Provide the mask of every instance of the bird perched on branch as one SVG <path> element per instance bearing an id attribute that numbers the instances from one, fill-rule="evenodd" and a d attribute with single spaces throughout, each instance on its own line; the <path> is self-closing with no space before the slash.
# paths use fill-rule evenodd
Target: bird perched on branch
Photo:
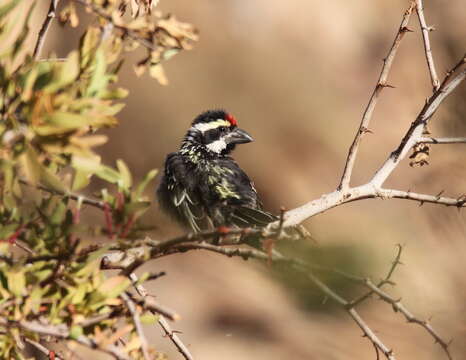
<path id="1" fill-rule="evenodd" d="M 179 151 L 171 153 L 166 157 L 164 173 L 157 191 L 158 196 L 161 207 L 185 227 L 194 232 L 209 230 L 221 226 L 242 227 L 264 226 L 278 218 L 262 210 L 262 205 L 252 182 L 247 175 L 230 156 L 236 145 L 248 143 L 254 140 L 246 131 L 239 128 L 237 121 L 232 115 L 222 110 L 211 110 L 203 113 L 196 117 L 187 132 L 181 144 Z"/>

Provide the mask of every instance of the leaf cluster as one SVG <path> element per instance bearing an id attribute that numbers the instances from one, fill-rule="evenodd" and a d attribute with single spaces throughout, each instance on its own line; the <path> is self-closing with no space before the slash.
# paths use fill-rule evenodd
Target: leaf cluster
<path id="1" fill-rule="evenodd" d="M 118 160 L 115 167 L 104 164 L 95 148 L 108 140 L 99 130 L 118 125 L 117 115 L 124 105 L 122 101 L 129 92 L 117 86 L 118 75 L 125 53 L 141 46 L 148 52 L 136 67 L 139 74 L 146 68 L 162 83 L 166 80 L 160 63 L 184 49 L 188 49 L 197 36 L 193 26 L 179 22 L 172 16 L 163 16 L 153 10 L 155 1 L 98 1 L 70 0 L 57 14 L 62 23 L 76 26 L 80 21 L 76 7 L 83 6 L 94 19 L 83 35 L 75 50 L 62 59 L 53 58 L 39 59 L 28 47 L 27 39 L 31 36 L 29 21 L 36 8 L 36 1 L 9 0 L 0 4 L 0 140 L 0 358 L 24 359 L 25 339 L 42 343 L 51 335 L 57 339 L 72 341 L 113 354 L 117 358 L 143 358 L 142 341 L 137 329 L 134 310 L 128 305 L 131 301 L 130 282 L 124 274 L 110 277 L 101 268 L 101 257 L 112 245 L 102 245 L 102 237 L 109 238 L 121 248 L 130 247 L 136 238 L 141 238 L 146 227 L 140 223 L 140 218 L 151 204 L 143 192 L 158 172 L 152 169 L 141 181 L 135 182 L 124 160 Z M 142 305 L 136 304 L 137 322 L 153 322 L 158 319 Z M 99 178 L 101 187 L 92 198 L 75 193 L 88 191 L 93 177 Z M 114 343 L 123 339 L 125 344 L 112 351 Z M 147 273 L 140 281 L 150 278 Z M 155 358 L 159 354 L 150 349 Z"/>

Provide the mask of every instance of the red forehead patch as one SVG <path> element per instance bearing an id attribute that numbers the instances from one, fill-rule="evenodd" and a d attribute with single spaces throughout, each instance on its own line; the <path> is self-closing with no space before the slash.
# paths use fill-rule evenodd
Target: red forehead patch
<path id="1" fill-rule="evenodd" d="M 237 126 L 237 121 L 234 116 L 228 113 L 227 115 L 226 113 L 225 119 L 230 122 L 231 125 L 233 126 Z"/>

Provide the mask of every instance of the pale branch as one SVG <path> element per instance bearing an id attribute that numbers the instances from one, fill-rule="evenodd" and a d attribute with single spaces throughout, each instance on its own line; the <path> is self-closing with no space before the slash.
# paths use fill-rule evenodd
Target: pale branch
<path id="1" fill-rule="evenodd" d="M 148 342 L 146 337 L 141 323 L 139 314 L 135 304 L 132 300 L 126 293 L 122 293 L 120 296 L 126 304 L 127 307 L 132 316 L 134 325 L 139 338 L 140 343 L 143 356 L 145 360 L 150 360 L 150 357 L 148 349 Z"/>
<path id="2" fill-rule="evenodd" d="M 425 137 L 421 137 L 418 142 L 419 143 L 434 144 L 453 144 L 466 143 L 466 137 L 451 137 L 439 138 Z"/>
<path id="3" fill-rule="evenodd" d="M 39 59 L 48 31 L 53 20 L 56 16 L 56 12 L 57 6 L 60 0 L 50 0 L 50 6 L 47 13 L 46 17 L 39 32 L 36 44 L 33 53 L 33 57 L 36 61 Z"/>
<path id="4" fill-rule="evenodd" d="M 38 334 L 43 335 L 47 335 L 59 339 L 74 341 L 91 349 L 100 351 L 108 354 L 119 360 L 130 360 L 130 358 L 125 354 L 115 345 L 108 345 L 104 347 L 100 346 L 96 341 L 83 335 L 71 338 L 69 329 L 65 324 L 53 325 L 40 323 L 36 321 L 28 321 L 24 320 L 14 321 L 0 318 L 0 324 L 1 326 L 18 328 Z"/>
<path id="5" fill-rule="evenodd" d="M 448 206 L 452 206 L 460 208 L 466 206 L 466 196 L 464 195 L 457 198 L 453 198 L 445 197 L 438 195 L 431 195 L 415 193 L 410 191 L 405 191 L 390 189 L 379 189 L 378 192 L 379 196 L 384 199 L 396 198 L 397 199 L 404 199 L 416 201 L 420 202 L 421 206 L 424 203 L 431 203 L 443 205 Z"/>
<path id="6" fill-rule="evenodd" d="M 466 57 L 463 57 L 448 73 L 438 89 L 428 100 L 420 112 L 416 119 L 411 125 L 396 150 L 394 150 L 368 183 L 360 186 L 343 189 L 338 189 L 330 193 L 324 194 L 318 199 L 313 200 L 301 206 L 286 212 L 285 215 L 284 227 L 294 226 L 313 216 L 324 212 L 334 207 L 350 202 L 363 199 L 374 198 L 386 198 L 381 189 L 382 185 L 399 164 L 406 156 L 413 146 L 419 143 L 420 139 L 424 139 L 423 133 L 426 125 L 446 97 L 452 93 L 461 83 L 466 77 L 466 69 L 459 70 L 466 62 Z M 278 221 L 268 225 L 268 231 L 274 231 L 278 226 Z"/>
<path id="7" fill-rule="evenodd" d="M 396 359 L 392 350 L 382 343 L 371 329 L 360 316 L 356 311 L 355 308 L 349 308 L 347 311 L 363 332 L 365 337 L 366 337 L 371 341 L 375 348 L 381 351 L 388 360 L 394 360 Z"/>
<path id="8" fill-rule="evenodd" d="M 434 91 L 438 90 L 440 84 L 435 67 L 434 61 L 430 44 L 429 36 L 429 32 L 433 30 L 433 28 L 427 26 L 426 21 L 424 15 L 424 9 L 422 0 L 416 0 L 416 11 L 418 16 L 420 27 L 422 31 L 423 42 L 424 46 L 425 54 L 430 76 L 432 85 Z"/>
<path id="9" fill-rule="evenodd" d="M 416 317 L 401 303 L 400 299 L 395 299 L 380 289 L 379 287 L 372 283 L 370 279 L 359 280 L 363 283 L 375 293 L 379 295 L 380 299 L 387 303 L 391 305 L 394 312 L 400 312 L 406 319 L 410 323 L 417 324 L 422 327 L 434 338 L 435 342 L 439 344 L 447 355 L 448 359 L 452 360 L 453 359 L 449 351 L 449 347 L 450 343 L 443 340 L 440 336 L 427 320 L 421 320 Z"/>
<path id="10" fill-rule="evenodd" d="M 194 359 L 191 353 L 178 336 L 171 328 L 164 316 L 160 314 L 158 320 L 158 322 L 163 331 L 165 336 L 169 337 L 169 338 L 183 357 L 187 360 L 192 360 Z M 138 276 L 134 273 L 130 273 L 128 276 L 139 295 L 144 299 L 145 299 L 149 296 L 147 291 L 143 285 L 138 282 Z"/>
<path id="11" fill-rule="evenodd" d="M 418 143 L 423 136 L 427 124 L 443 101 L 457 88 L 466 77 L 466 69 L 462 69 L 456 76 L 452 78 L 453 72 L 451 70 L 447 75 L 437 91 L 429 98 L 414 122 L 413 122 L 396 150 L 392 152 L 381 168 L 377 171 L 370 182 L 376 187 L 380 187 L 397 166 L 406 156 L 413 146 Z M 460 64 L 465 64 L 465 58 L 460 60 Z"/>
<path id="12" fill-rule="evenodd" d="M 342 177 L 338 189 L 341 190 L 345 190 L 349 187 L 352 173 L 358 150 L 362 137 L 368 130 L 369 124 L 378 99 L 381 92 L 385 87 L 391 87 L 387 83 L 388 75 L 395 58 L 398 49 L 402 39 L 409 30 L 408 27 L 409 22 L 415 3 L 411 2 L 410 6 L 404 13 L 403 18 L 396 35 L 393 43 L 386 57 L 383 62 L 383 66 L 376 85 L 374 89 L 368 104 L 365 110 L 359 127 L 352 144 L 350 146 Z"/>

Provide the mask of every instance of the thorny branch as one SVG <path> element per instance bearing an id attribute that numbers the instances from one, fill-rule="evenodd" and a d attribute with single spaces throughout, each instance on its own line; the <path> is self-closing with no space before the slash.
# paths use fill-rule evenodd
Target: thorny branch
<path id="1" fill-rule="evenodd" d="M 423 4 L 422 0 L 416 0 L 416 10 L 418 17 L 420 26 L 422 31 L 423 41 L 427 63 L 431 80 L 433 91 L 437 91 L 440 85 L 436 71 L 431 49 L 429 37 L 429 32 L 435 29 L 432 27 L 428 27 L 424 16 L 424 11 Z"/>
<path id="2" fill-rule="evenodd" d="M 160 314 L 158 322 L 164 333 L 164 335 L 168 337 L 173 343 L 182 356 L 187 360 L 192 360 L 194 359 L 190 352 L 186 346 L 175 332 L 173 331 L 163 315 Z M 128 276 L 132 282 L 136 290 L 141 297 L 146 300 L 148 296 L 148 293 L 144 286 L 138 283 L 138 276 L 134 273 L 130 273 Z"/>
<path id="3" fill-rule="evenodd" d="M 401 41 L 406 33 L 410 31 L 408 27 L 409 21 L 415 4 L 412 1 L 409 7 L 404 14 L 403 18 L 392 45 L 384 61 L 380 75 L 364 113 L 358 130 L 351 146 L 350 147 L 342 177 L 337 190 L 346 190 L 349 186 L 352 173 L 358 150 L 363 135 L 368 132 L 369 124 L 379 96 L 382 90 L 386 87 L 391 87 L 387 83 L 388 75 L 398 50 Z"/>

